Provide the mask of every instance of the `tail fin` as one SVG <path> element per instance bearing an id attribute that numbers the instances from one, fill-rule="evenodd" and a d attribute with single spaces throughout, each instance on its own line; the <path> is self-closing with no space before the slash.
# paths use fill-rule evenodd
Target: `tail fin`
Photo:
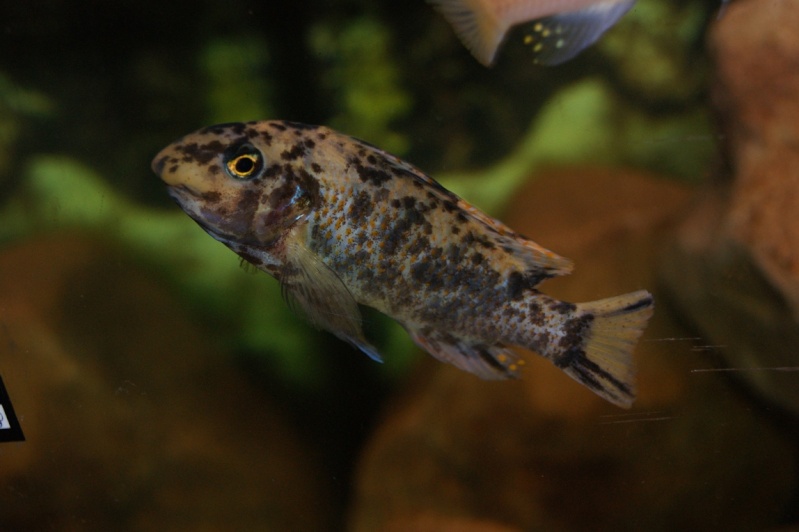
<path id="1" fill-rule="evenodd" d="M 555 359 L 555 364 L 576 380 L 607 400 L 623 408 L 629 408 L 635 399 L 635 374 L 632 358 L 632 350 L 653 312 L 653 298 L 649 292 L 642 290 L 623 295 L 587 303 L 578 304 L 572 322 L 581 328 L 580 342 Z"/>
<path id="2" fill-rule="evenodd" d="M 461 41 L 479 62 L 485 66 L 490 66 L 493 62 L 497 51 L 509 27 L 509 23 L 492 13 L 491 4 L 482 1 L 470 0 L 427 0 L 431 5 L 440 12 L 452 26 Z"/>

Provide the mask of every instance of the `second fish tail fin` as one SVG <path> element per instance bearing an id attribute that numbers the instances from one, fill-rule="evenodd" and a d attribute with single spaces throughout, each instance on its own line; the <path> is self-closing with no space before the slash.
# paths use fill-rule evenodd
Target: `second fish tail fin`
<path id="1" fill-rule="evenodd" d="M 508 29 L 508 25 L 488 11 L 490 4 L 479 0 L 427 0 L 434 8 L 440 12 L 451 25 L 460 40 L 479 62 L 485 66 L 489 66 L 493 63 L 497 51 L 505 36 Z"/>
<path id="2" fill-rule="evenodd" d="M 570 376 L 607 400 L 623 408 L 630 408 L 636 397 L 635 372 L 632 356 L 633 349 L 653 313 L 654 299 L 648 291 L 642 290 L 592 302 L 577 304 L 568 326 L 575 334 L 575 339 L 571 346 L 553 357 L 553 362 Z"/>

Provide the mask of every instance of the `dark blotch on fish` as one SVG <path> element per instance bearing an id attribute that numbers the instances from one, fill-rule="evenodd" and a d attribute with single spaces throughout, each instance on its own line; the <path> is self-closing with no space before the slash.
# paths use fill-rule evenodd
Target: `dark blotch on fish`
<path id="1" fill-rule="evenodd" d="M 186 144 L 178 148 L 189 160 L 193 160 L 200 164 L 206 165 L 218 156 L 224 151 L 223 146 L 218 140 L 216 140 L 201 146 L 196 143 L 192 143 Z"/>
<path id="2" fill-rule="evenodd" d="M 368 216 L 372 213 L 373 209 L 372 199 L 370 195 L 364 191 L 360 191 L 354 198 L 348 213 L 350 218 L 354 220 L 362 219 Z"/>
<path id="3" fill-rule="evenodd" d="M 218 203 L 221 198 L 221 193 L 220 193 L 216 191 L 209 191 L 202 194 L 202 198 L 206 201 L 210 203 Z"/>
<path id="4" fill-rule="evenodd" d="M 305 155 L 306 151 L 305 147 L 301 144 L 297 144 L 290 149 L 292 150 L 286 150 L 281 153 L 281 158 L 284 160 L 289 161 L 297 159 Z"/>
<path id="5" fill-rule="evenodd" d="M 242 135 L 246 127 L 246 124 L 239 122 L 227 123 L 219 124 L 202 129 L 198 132 L 202 134 L 221 135 L 230 131 L 237 135 Z"/>
<path id="6" fill-rule="evenodd" d="M 360 178 L 364 182 L 368 182 L 375 186 L 381 186 L 385 183 L 390 181 L 393 176 L 384 170 L 368 166 L 364 166 L 359 161 L 355 166 L 357 172 Z"/>
<path id="7" fill-rule="evenodd" d="M 237 204 L 237 209 L 241 212 L 254 214 L 258 206 L 261 194 L 253 190 L 243 190 L 241 198 Z"/>

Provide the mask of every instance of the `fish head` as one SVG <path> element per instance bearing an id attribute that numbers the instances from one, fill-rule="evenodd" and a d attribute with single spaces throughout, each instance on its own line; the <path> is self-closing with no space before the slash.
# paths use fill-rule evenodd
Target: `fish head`
<path id="1" fill-rule="evenodd" d="M 304 151 L 297 151 L 298 135 L 278 135 L 285 132 L 268 127 L 274 122 L 226 123 L 205 128 L 185 136 L 163 149 L 153 160 L 152 169 L 167 186 L 170 196 L 209 234 L 220 241 L 254 246 L 265 246 L 273 244 L 314 209 L 320 201 L 318 180 L 305 170 Z"/>

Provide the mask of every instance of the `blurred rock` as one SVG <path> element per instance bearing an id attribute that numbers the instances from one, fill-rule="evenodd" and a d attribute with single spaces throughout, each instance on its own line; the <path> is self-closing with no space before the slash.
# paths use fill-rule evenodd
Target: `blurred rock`
<path id="1" fill-rule="evenodd" d="M 796 216 L 799 211 L 799 133 L 799 71 L 795 58 L 799 57 L 799 3 L 792 0 L 772 0 L 766 3 L 755 0 L 740 0 L 731 4 L 725 15 L 715 26 L 710 42 L 717 68 L 717 81 L 714 94 L 728 140 L 734 181 L 729 194 L 729 205 L 725 224 L 730 236 L 746 246 L 769 279 L 790 301 L 795 311 L 799 313 L 799 223 Z"/>
<path id="2" fill-rule="evenodd" d="M 475 519 L 463 519 L 448 517 L 429 515 L 420 515 L 409 519 L 400 519 L 387 524 L 381 530 L 385 532 L 520 532 L 520 529 L 503 525 L 503 524 Z"/>
<path id="3" fill-rule="evenodd" d="M 214 349 L 213 344 L 198 326 L 190 322 L 174 299 L 118 252 L 89 241 L 62 234 L 7 248 L 0 255 L 0 370 L 28 441 L 0 444 L 0 529 L 5 530 L 175 530 L 322 530 L 331 520 L 330 495 L 312 455 L 279 417 L 269 399 Z"/>
<path id="4" fill-rule="evenodd" d="M 526 530 L 598 530 L 759 529 L 779 522 L 796 488 L 796 446 L 720 374 L 691 372 L 709 366 L 701 344 L 680 326 L 666 299 L 656 292 L 656 315 L 635 352 L 639 368 L 639 398 L 631 411 L 617 409 L 567 377 L 548 362 L 530 354 L 522 380 L 514 382 L 487 382 L 428 359 L 368 446 L 362 460 L 351 524 L 355 531 L 377 530 L 394 522 L 435 515 L 443 519 L 478 520 Z M 506 221 L 513 227 L 540 243 L 576 261 L 573 275 L 544 283 L 545 292 L 572 301 L 583 301 L 656 286 L 654 272 L 666 240 L 687 204 L 691 190 L 644 175 L 606 171 L 589 170 L 551 173 L 521 191 Z"/>
<path id="5" fill-rule="evenodd" d="M 716 81 L 713 93 L 725 137 L 731 179 L 720 179 L 703 196 L 681 228 L 676 246 L 663 263 L 663 276 L 672 298 L 685 316 L 717 348 L 720 366 L 751 387 L 759 396 L 799 415 L 799 389 L 796 370 L 799 365 L 799 322 L 799 151 L 799 70 L 795 59 L 799 56 L 799 3 L 792 0 L 739 0 L 731 4 L 711 32 L 710 46 L 716 65 Z"/>

